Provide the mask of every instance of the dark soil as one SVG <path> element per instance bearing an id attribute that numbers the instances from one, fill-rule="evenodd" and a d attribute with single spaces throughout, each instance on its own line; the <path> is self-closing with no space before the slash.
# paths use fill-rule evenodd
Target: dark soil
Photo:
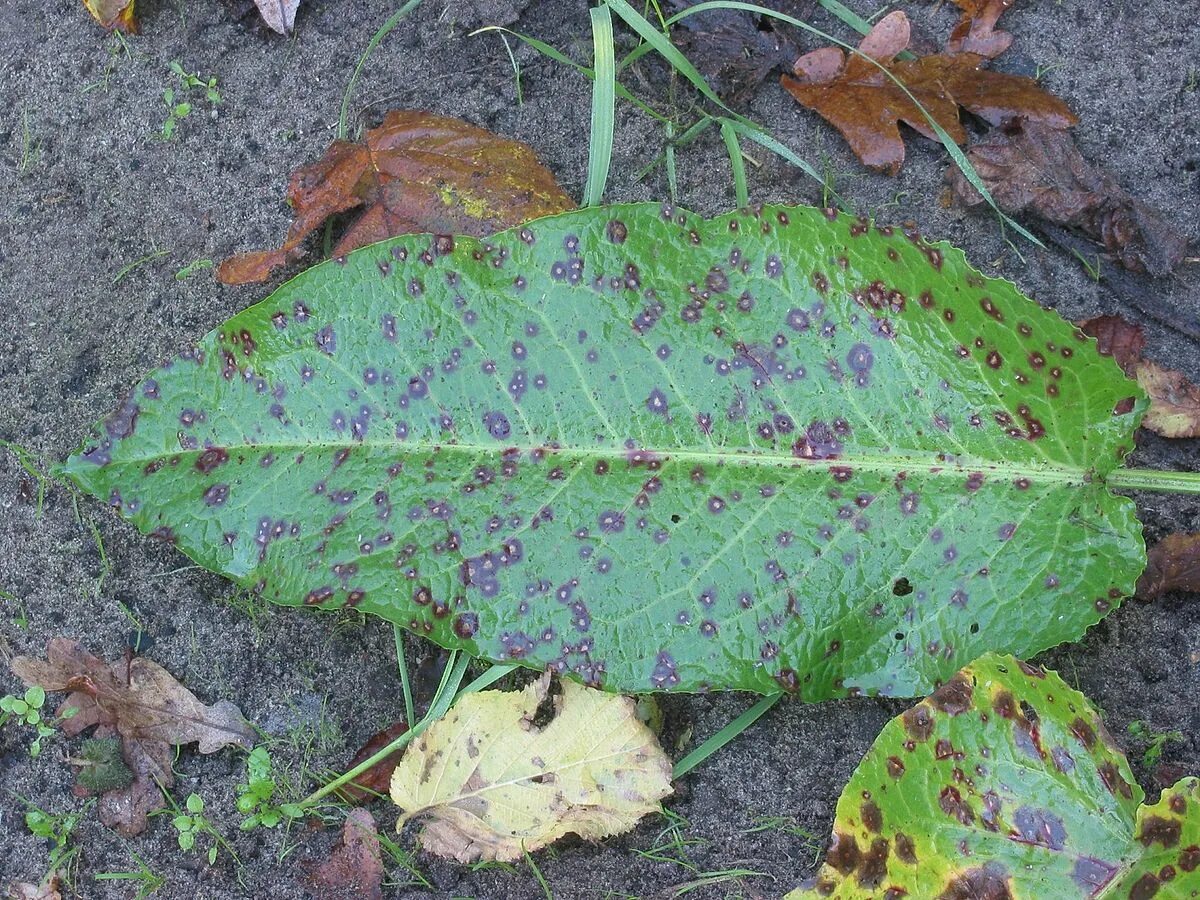
<path id="1" fill-rule="evenodd" d="M 267 291 L 217 286 L 207 268 L 177 281 L 186 264 L 277 242 L 290 219 L 282 199 L 289 170 L 318 156 L 334 136 L 342 95 L 362 48 L 398 2 L 304 0 L 293 39 L 266 33 L 246 3 L 144 0 L 141 37 L 105 38 L 75 0 L 5 0 L 0 14 L 0 434 L 46 463 L 63 459 L 140 375 Z M 267 734 L 290 741 L 273 746 L 279 765 L 295 766 L 311 740 L 310 768 L 338 769 L 370 734 L 400 715 L 391 631 L 384 623 L 231 605 L 232 587 L 161 544 L 141 537 L 102 506 L 51 485 L 39 510 L 36 484 L 12 455 L 0 452 L 0 636 L 13 653 L 40 653 L 52 635 L 76 636 L 96 652 L 119 657 L 137 620 L 154 642 L 146 651 L 209 702 L 228 697 Z M 658 818 L 598 847 L 568 842 L 535 858 L 558 898 L 663 897 L 705 872 L 743 867 L 763 874 L 695 891 L 689 897 L 778 896 L 814 870 L 841 788 L 885 721 L 905 706 L 901 701 L 861 700 L 809 706 L 784 703 L 686 780 L 668 807 L 685 820 L 686 865 L 643 856 L 667 823 Z M 1084 154 L 1111 167 L 1128 190 L 1159 207 L 1194 239 L 1198 238 L 1200 2 L 1083 3 L 1028 0 L 1005 17 L 1017 40 L 1000 67 L 1040 77 L 1081 115 L 1077 136 Z M 1066 252 L 1006 241 L 995 220 L 941 206 L 945 155 L 940 146 L 912 137 L 908 163 L 897 179 L 866 174 L 831 130 L 771 82 L 758 90 L 748 111 L 814 164 L 837 174 L 836 189 L 854 205 L 890 223 L 913 218 L 925 234 L 954 240 L 986 273 L 1003 275 L 1071 320 L 1113 311 L 1146 325 L 1150 355 L 1200 380 L 1197 346 L 1140 310 L 1165 311 L 1195 322 L 1200 315 L 1198 266 L 1186 264 L 1175 278 L 1137 281 L 1124 301 Z M 513 19 L 521 2 L 429 0 L 382 43 L 366 68 L 351 109 L 355 123 L 374 124 L 389 107 L 427 107 L 527 141 L 576 197 L 585 180 L 589 84 L 573 71 L 518 48 L 524 104 L 518 104 L 512 66 L 497 35 L 467 36 L 471 26 Z M 306 864 L 325 855 L 337 830 L 239 833 L 232 791 L 245 766 L 233 751 L 203 757 L 186 749 L 178 761 L 177 799 L 197 790 L 246 866 L 239 872 L 224 852 L 213 867 L 178 848 L 166 818 L 132 842 L 107 831 L 89 812 L 77 833 L 76 893 L 87 898 L 132 897 L 129 882 L 97 881 L 97 873 L 135 870 L 134 852 L 167 881 L 156 897 L 304 897 Z M 1130 600 L 1078 643 L 1043 656 L 1103 708 L 1118 738 L 1134 718 L 1186 734 L 1163 755 L 1177 773 L 1200 773 L 1200 608 L 1190 596 L 1170 596 L 1150 605 Z M 58 741 L 32 761 L 17 727 L 0 732 L 0 876 L 37 880 L 45 870 L 48 848 L 24 828 L 24 797 L 56 813 L 80 808 Z M 662 199 L 668 192 L 661 168 L 636 176 L 658 154 L 663 135 L 651 120 L 620 107 L 610 199 Z M 391 896 L 543 897 L 528 867 L 471 869 L 415 855 L 432 889 L 388 888 Z M 732 181 L 719 137 L 680 152 L 680 202 L 708 215 L 733 205 Z M 591 52 L 584 0 L 534 0 L 517 26 L 585 61 Z M 224 102 L 214 110 L 200 101 L 170 142 L 159 139 L 171 60 L 217 78 Z M 752 702 L 743 695 L 668 698 L 668 736 L 707 737 Z M 763 151 L 749 186 L 756 201 L 821 202 L 821 186 Z M 1174 530 L 1200 530 L 1200 500 L 1147 494 L 1138 498 L 1148 541 Z M 1195 469 L 1200 445 L 1141 435 L 1135 465 Z M 951 4 L 903 4 L 929 33 L 945 34 L 956 16 Z M 664 73 L 648 62 L 629 75 L 630 88 L 661 100 L 668 95 Z M 789 827 L 752 831 L 761 817 L 780 817 Z M 816 23 L 850 37 L 826 15 L 802 9 Z M 1150 791 L 1159 788 L 1134 752 L 1134 768 Z M 17 688 L 5 674 L 0 693 Z"/>

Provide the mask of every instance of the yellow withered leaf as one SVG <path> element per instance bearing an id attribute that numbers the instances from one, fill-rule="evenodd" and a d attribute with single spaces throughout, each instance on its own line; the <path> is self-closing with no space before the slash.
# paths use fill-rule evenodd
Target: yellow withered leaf
<path id="1" fill-rule="evenodd" d="M 539 704 L 546 698 L 550 680 L 545 677 L 518 692 L 486 691 L 467 696 L 416 740 L 395 770 L 391 783 L 391 798 L 403 810 L 397 828 L 418 817 L 426 822 L 420 841 L 428 852 L 467 863 L 482 860 L 513 861 L 572 832 L 588 840 L 628 831 L 643 815 L 660 810 L 659 800 L 671 792 L 671 764 L 652 733 L 638 718 L 633 700 L 564 681 L 549 724 L 535 725 Z"/>

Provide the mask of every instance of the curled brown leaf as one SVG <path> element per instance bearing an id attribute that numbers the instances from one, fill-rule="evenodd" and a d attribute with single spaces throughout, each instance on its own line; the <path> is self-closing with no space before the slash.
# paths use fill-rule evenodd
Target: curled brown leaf
<path id="1" fill-rule="evenodd" d="M 535 218 L 572 209 L 575 205 L 528 146 L 449 117 L 421 111 L 402 110 L 389 112 L 380 127 L 367 132 L 362 143 L 335 141 L 321 159 L 292 173 L 287 196 L 296 216 L 280 248 L 235 255 L 218 266 L 217 278 L 228 285 L 265 281 L 274 269 L 303 255 L 301 243 L 331 215 L 365 207 L 332 251 L 338 257 L 362 246 L 402 233 L 485 235 Z"/>
<path id="2" fill-rule="evenodd" d="M 127 34 L 135 34 L 140 30 L 135 10 L 135 0 L 83 0 L 84 5 L 100 25 L 109 31 L 117 30 Z"/>
<path id="3" fill-rule="evenodd" d="M 1057 123 L 1021 117 L 998 125 L 973 144 L 966 154 L 998 206 L 1009 215 L 1027 213 L 1057 225 L 1077 229 L 1097 241 L 1126 268 L 1132 271 L 1163 275 L 1177 267 L 1186 254 L 1187 240 L 1163 214 L 1127 193 L 1111 173 L 1088 162 L 1079 151 L 1069 131 Z M 984 198 L 956 168 L 948 173 L 954 199 L 965 207 L 982 205 Z"/>
<path id="4" fill-rule="evenodd" d="M 1152 600 L 1169 591 L 1200 592 L 1200 533 L 1173 533 L 1164 538 L 1148 551 L 1146 568 L 1137 583 L 1136 596 L 1143 600 Z"/>

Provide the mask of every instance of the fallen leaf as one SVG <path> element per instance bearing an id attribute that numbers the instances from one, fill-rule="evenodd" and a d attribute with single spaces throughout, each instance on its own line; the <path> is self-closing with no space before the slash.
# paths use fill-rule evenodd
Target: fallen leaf
<path id="1" fill-rule="evenodd" d="M 56 872 L 52 872 L 41 884 L 14 881 L 7 884 L 5 896 L 8 900 L 61 900 L 60 885 L 60 878 Z"/>
<path id="2" fill-rule="evenodd" d="M 1146 341 L 1142 328 L 1116 315 L 1102 315 L 1079 323 L 1080 329 L 1087 335 L 1096 339 L 1098 352 L 1103 355 L 1112 356 L 1129 377 L 1136 377 L 1136 366 L 1141 360 Z"/>
<path id="3" fill-rule="evenodd" d="M 127 34 L 134 34 L 138 32 L 139 26 L 135 11 L 135 0 L 83 0 L 84 5 L 100 25 L 110 31 L 115 29 Z"/>
<path id="4" fill-rule="evenodd" d="M 1138 366 L 1137 381 L 1150 398 L 1151 402 L 1142 422 L 1142 427 L 1168 438 L 1200 438 L 1200 389 L 1177 371 L 1167 369 L 1150 360 L 1143 360 Z"/>
<path id="5" fill-rule="evenodd" d="M 735 103 L 744 102 L 755 88 L 776 69 L 790 67 L 798 52 L 798 46 L 787 31 L 777 25 L 777 20 L 741 10 L 714 8 L 699 14 L 686 16 L 677 23 L 672 33 L 673 40 L 696 64 L 715 92 Z M 677 13 L 696 4 L 687 0 L 671 0 L 669 13 Z"/>
<path id="6" fill-rule="evenodd" d="M 1081 322 L 1079 326 L 1084 333 L 1097 339 L 1097 350 L 1103 355 L 1111 355 L 1127 374 L 1135 379 L 1150 398 L 1150 405 L 1141 423 L 1142 427 L 1168 438 L 1200 438 L 1200 389 L 1178 372 L 1141 357 L 1145 342 L 1141 328 L 1117 316 L 1101 316 Z"/>
<path id="7" fill-rule="evenodd" d="M 1136 596 L 1142 600 L 1152 600 L 1170 591 L 1200 592 L 1200 533 L 1173 533 L 1164 538 L 1148 551 L 1146 568 L 1137 583 Z"/>
<path id="8" fill-rule="evenodd" d="M 295 170 L 289 183 L 288 199 L 296 215 L 285 242 L 276 250 L 238 254 L 222 262 L 216 275 L 225 285 L 265 281 L 276 267 L 302 255 L 301 242 L 331 215 L 366 206 L 332 251 L 337 258 L 359 247 L 402 233 L 483 236 L 526 221 L 575 208 L 573 203 L 527 145 L 475 127 L 460 120 L 421 111 L 388 112 L 381 127 L 368 131 L 362 144 L 336 140 L 319 162 Z"/>
<path id="9" fill-rule="evenodd" d="M 300 0 L 254 0 L 264 22 L 270 29 L 280 34 L 287 35 L 291 33 Z"/>
<path id="10" fill-rule="evenodd" d="M 842 133 L 856 155 L 867 166 L 896 175 L 906 154 L 899 128 L 901 121 L 932 140 L 939 138 L 918 104 L 959 144 L 968 138 L 959 118 L 958 107 L 963 106 L 994 126 L 1016 115 L 1064 128 L 1078 121 L 1064 102 L 1042 90 L 1033 79 L 983 69 L 986 58 L 972 52 L 946 53 L 901 60 L 895 57 L 909 45 L 910 27 L 904 12 L 896 11 L 882 18 L 861 41 L 858 53 L 846 58 L 839 48 L 822 48 L 799 58 L 793 67 L 796 77 L 782 76 L 783 86 L 803 105 L 820 114 Z M 908 88 L 908 94 L 888 73 Z"/>
<path id="11" fill-rule="evenodd" d="M 377 795 L 384 795 L 388 793 L 392 775 L 403 751 L 399 749 L 368 769 L 348 785 L 340 790 L 339 794 L 352 803 L 368 802 Z M 353 769 L 374 755 L 408 730 L 407 724 L 403 721 L 398 721 L 374 735 L 361 747 L 350 762 L 348 769 Z"/>
<path id="12" fill-rule="evenodd" d="M 1009 215 L 1028 213 L 1055 224 L 1077 229 L 1099 242 L 1128 270 L 1158 275 L 1170 272 L 1179 265 L 1187 251 L 1187 239 L 1161 212 L 1128 194 L 1110 172 L 1087 161 L 1079 151 L 1070 133 L 1052 121 L 1040 122 L 1019 118 L 992 129 L 970 147 L 966 154 L 999 207 Z M 969 208 L 985 202 L 956 167 L 948 175 L 955 201 Z"/>
<path id="13" fill-rule="evenodd" d="M 107 663 L 85 651 L 76 641 L 56 637 L 48 643 L 46 661 L 24 656 L 12 659 L 11 670 L 28 685 L 38 685 L 46 690 L 71 692 L 57 712 L 58 717 L 74 709 L 62 723 L 64 733 L 72 737 L 95 725 L 95 738 L 121 737 L 123 760 L 134 776 L 130 785 L 101 794 L 97 809 L 102 822 L 129 837 L 145 830 L 149 813 L 166 805 L 157 783 L 168 789 L 174 782 L 172 766 L 176 745 L 197 742 L 201 753 L 209 754 L 230 745 L 252 747 L 255 737 L 235 705 L 225 700 L 207 707 L 163 668 L 141 656 Z"/>
<path id="14" fill-rule="evenodd" d="M 996 22 L 1005 11 L 1012 6 L 1015 0 L 953 0 L 963 11 L 962 18 L 952 32 L 945 46 L 947 53 L 971 53 L 988 58 L 994 58 L 1006 50 L 1011 44 L 1013 39 L 1011 33 L 995 30 Z"/>
<path id="15" fill-rule="evenodd" d="M 376 825 L 370 813 L 362 809 L 353 809 L 347 816 L 341 840 L 328 859 L 313 872 L 311 879 L 315 886 L 322 889 L 321 898 L 329 900 L 382 900 L 382 880 L 384 873 Z"/>
<path id="16" fill-rule="evenodd" d="M 547 675 L 518 692 L 484 691 L 466 696 L 418 738 L 398 765 L 391 781 L 391 798 L 403 810 L 397 828 L 416 817 L 428 821 L 420 840 L 428 852 L 465 863 L 481 860 L 513 861 L 571 832 L 593 840 L 630 829 L 643 815 L 660 810 L 659 800 L 671 792 L 671 763 L 648 728 L 638 720 L 634 700 L 563 680 L 561 696 L 554 698 L 554 716 L 544 727 L 534 723 L 551 682 Z"/>

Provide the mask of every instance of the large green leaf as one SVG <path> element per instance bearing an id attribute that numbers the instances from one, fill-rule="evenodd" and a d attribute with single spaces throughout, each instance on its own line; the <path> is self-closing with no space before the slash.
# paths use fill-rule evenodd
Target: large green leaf
<path id="1" fill-rule="evenodd" d="M 1056 675 L 1003 655 L 989 654 L 966 667 L 930 697 L 886 725 L 839 799 L 828 859 L 812 882 L 786 898 L 938 898 L 942 900 L 1010 900 L 1014 898 L 1179 898 L 1200 896 L 1200 779 L 1182 779 L 1151 806 L 1141 805 L 1144 795 L 1091 704 Z"/>
<path id="2" fill-rule="evenodd" d="M 80 485 L 199 562 L 280 603 L 357 607 L 481 656 L 554 668 L 615 690 L 732 688 L 798 692 L 808 701 L 851 692 L 919 695 L 989 648 L 1028 654 L 1077 637 L 1130 593 L 1145 558 L 1133 503 L 1109 493 L 1104 478 L 1126 454 L 1144 405 L 1139 389 L 1068 323 L 1021 296 L 1010 283 L 981 277 L 955 249 L 831 211 L 770 207 L 707 221 L 669 206 L 635 205 L 579 211 L 530 223 L 487 240 L 407 235 L 308 271 L 204 338 L 197 348 L 145 380 L 65 468 Z"/>

